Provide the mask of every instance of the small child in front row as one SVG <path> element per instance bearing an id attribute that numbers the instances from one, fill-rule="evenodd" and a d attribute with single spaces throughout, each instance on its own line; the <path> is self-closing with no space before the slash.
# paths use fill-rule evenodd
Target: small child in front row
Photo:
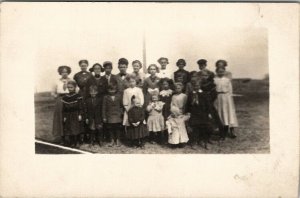
<path id="1" fill-rule="evenodd" d="M 163 136 L 163 132 L 165 129 L 165 125 L 164 118 L 162 114 L 162 110 L 164 105 L 164 103 L 160 101 L 159 100 L 158 94 L 155 94 L 151 96 L 151 101 L 148 105 L 146 109 L 147 110 L 149 114 L 147 122 L 147 126 L 148 130 L 150 133 L 150 143 L 152 144 L 159 143 L 157 142 L 162 143 Z M 159 135 L 159 139 L 158 137 Z"/>
<path id="2" fill-rule="evenodd" d="M 169 134 L 168 143 L 172 145 L 172 147 L 183 147 L 189 140 L 187 132 L 185 123 L 189 118 L 191 116 L 181 114 L 181 113 L 178 107 L 174 106 L 172 106 L 171 109 L 171 114 L 168 119 L 167 118 L 166 124 L 168 131 Z"/>
<path id="3" fill-rule="evenodd" d="M 108 95 L 105 95 L 103 99 L 102 113 L 103 121 L 106 125 L 106 128 L 109 132 L 111 140 L 111 143 L 108 145 L 111 147 L 115 145 L 119 147 L 120 145 L 120 135 L 122 127 L 123 115 L 124 110 L 123 108 L 121 95 L 117 94 L 117 85 L 113 84 L 109 84 L 111 85 L 108 85 Z"/>
<path id="4" fill-rule="evenodd" d="M 102 110 L 102 102 L 101 98 L 97 96 L 98 92 L 98 89 L 96 85 L 93 85 L 89 87 L 89 89 L 90 97 L 86 99 L 85 107 L 86 117 L 86 124 L 88 125 L 90 136 L 90 143 L 94 146 L 95 142 L 99 144 L 100 147 L 102 145 L 103 129 Z"/>
<path id="5" fill-rule="evenodd" d="M 139 148 L 144 148 L 144 138 L 148 136 L 148 132 L 145 120 L 145 113 L 139 100 L 140 99 L 132 95 L 131 101 L 132 105 L 128 112 L 128 119 L 129 125 L 127 129 L 126 137 L 132 141 L 131 144 L 136 148 L 141 147 Z"/>
<path id="6" fill-rule="evenodd" d="M 63 106 L 62 110 L 63 120 L 63 127 L 64 135 L 67 141 L 67 145 L 72 147 L 76 147 L 78 142 L 78 137 L 83 127 L 82 118 L 83 120 L 83 105 L 82 96 L 76 93 L 76 87 L 77 85 L 75 81 L 67 81 L 67 86 L 69 93 L 65 95 L 62 99 Z"/>

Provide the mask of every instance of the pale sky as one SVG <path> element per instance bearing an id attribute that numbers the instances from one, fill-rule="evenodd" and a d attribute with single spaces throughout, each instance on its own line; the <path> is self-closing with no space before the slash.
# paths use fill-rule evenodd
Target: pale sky
<path id="1" fill-rule="evenodd" d="M 50 91 L 56 79 L 58 78 L 57 67 L 61 65 L 71 66 L 72 70 L 71 77 L 80 70 L 78 64 L 79 59 L 88 59 L 91 65 L 97 62 L 102 63 L 108 60 L 112 61 L 114 66 L 113 73 L 118 73 L 117 62 L 119 58 L 124 57 L 131 62 L 136 59 L 143 61 L 142 50 L 143 34 L 146 38 L 146 52 L 147 64 L 156 63 L 157 59 L 162 56 L 168 57 L 170 62 L 169 66 L 175 71 L 177 69 L 175 63 L 180 58 L 184 58 L 187 62 L 187 70 L 192 71 L 198 68 L 196 61 L 201 58 L 208 59 L 208 69 L 215 70 L 214 64 L 219 59 L 224 59 L 228 61 L 228 69 L 233 73 L 233 77 L 238 78 L 244 77 L 257 79 L 262 78 L 268 73 L 268 40 L 267 29 L 253 26 L 250 19 L 255 18 L 256 8 L 251 9 L 241 8 L 239 15 L 243 15 L 243 11 L 248 13 L 244 21 L 240 19 L 239 23 L 246 22 L 244 27 L 233 27 L 234 22 L 226 20 L 221 13 L 215 13 L 214 18 L 208 16 L 214 10 L 208 10 L 198 6 L 189 6 L 185 8 L 173 7 L 168 4 L 157 4 L 133 6 L 126 4 L 119 6 L 113 6 L 109 4 L 99 4 L 102 6 L 64 6 L 39 10 L 31 14 L 33 21 L 31 26 L 34 36 L 33 45 L 37 46 L 36 55 L 35 91 Z M 132 71 L 130 63 L 128 72 Z"/>

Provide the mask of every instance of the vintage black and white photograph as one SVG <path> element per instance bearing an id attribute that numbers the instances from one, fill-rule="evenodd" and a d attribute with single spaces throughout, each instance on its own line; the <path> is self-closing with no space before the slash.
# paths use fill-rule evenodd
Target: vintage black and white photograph
<path id="1" fill-rule="evenodd" d="M 93 18 L 97 18 L 97 23 L 85 23 L 81 16 L 57 18 L 40 27 L 40 31 L 47 31 L 47 38 L 41 38 L 35 70 L 35 123 L 36 153 L 41 154 L 93 153 L 118 154 L 179 154 L 211 154 L 226 153 L 230 154 L 247 153 L 270 153 L 269 115 L 268 32 L 266 28 L 258 27 L 246 28 L 222 26 L 208 29 L 197 16 L 184 17 L 178 16 L 178 23 L 175 18 L 146 15 L 134 15 L 134 9 L 125 13 L 95 11 Z M 69 24 L 70 20 L 76 20 L 76 24 Z"/>
<path id="2" fill-rule="evenodd" d="M 254 3 L 142 2 L 5 2 L 1 4 L 0 38 L 1 42 L 0 103 L 1 112 L 0 131 L 0 197 L 297 197 L 299 185 L 299 5 L 294 3 Z"/>

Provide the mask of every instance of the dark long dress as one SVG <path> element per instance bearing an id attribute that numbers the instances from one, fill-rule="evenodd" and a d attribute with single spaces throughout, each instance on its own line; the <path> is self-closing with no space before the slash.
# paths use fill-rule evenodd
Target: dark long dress
<path id="1" fill-rule="evenodd" d="M 82 130 L 84 117 L 83 119 L 83 104 L 82 98 L 79 94 L 73 93 L 75 94 L 69 94 L 65 96 L 62 98 L 63 108 L 63 116 L 66 120 L 63 125 L 64 131 L 64 135 L 79 135 Z M 81 115 L 82 117 L 82 121 L 79 121 L 79 115 Z"/>
<path id="2" fill-rule="evenodd" d="M 142 138 L 143 138 L 149 135 L 146 124 L 144 123 L 145 119 L 145 113 L 143 108 L 141 107 L 133 106 L 128 112 L 128 120 L 130 125 L 127 129 L 126 137 L 131 140 Z M 136 122 L 140 122 L 138 126 L 133 126 L 132 123 L 138 123 Z"/>
<path id="3" fill-rule="evenodd" d="M 165 103 L 163 107 L 162 114 L 164 118 L 165 122 L 167 119 L 171 114 L 170 108 L 171 106 L 172 97 L 172 93 L 171 91 L 169 95 L 165 94 L 162 94 L 162 90 L 160 93 L 160 100 Z"/>

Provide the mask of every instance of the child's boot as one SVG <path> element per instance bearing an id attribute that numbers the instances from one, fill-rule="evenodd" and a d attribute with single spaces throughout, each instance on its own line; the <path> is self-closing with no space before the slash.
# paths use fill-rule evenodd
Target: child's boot
<path id="1" fill-rule="evenodd" d="M 121 146 L 120 143 L 119 139 L 116 139 L 116 146 L 119 147 Z"/>
<path id="2" fill-rule="evenodd" d="M 114 145 L 114 140 L 112 138 L 110 142 L 108 145 L 109 147 L 113 147 Z"/>
<path id="3" fill-rule="evenodd" d="M 229 137 L 233 139 L 237 137 L 234 133 L 234 128 L 232 127 L 230 127 L 230 132 Z"/>

